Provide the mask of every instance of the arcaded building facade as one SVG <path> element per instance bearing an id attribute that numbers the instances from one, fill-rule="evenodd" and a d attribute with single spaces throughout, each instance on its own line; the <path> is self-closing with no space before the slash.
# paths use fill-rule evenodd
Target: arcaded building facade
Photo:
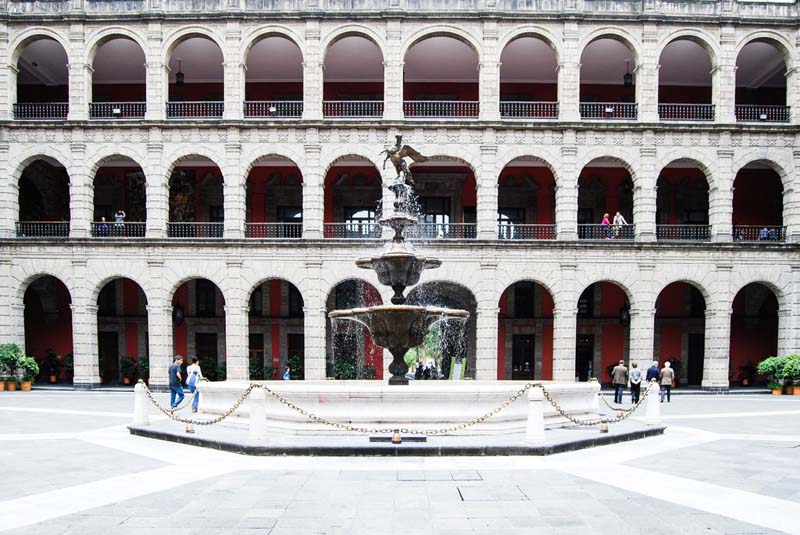
<path id="1" fill-rule="evenodd" d="M 798 139 L 800 120 L 800 13 L 796 2 L 567 0 L 354 0 L 348 3 L 329 0 L 6 0 L 0 3 L 0 287 L 0 342 L 16 342 L 45 364 L 48 354 L 73 355 L 74 369 L 58 373 L 80 389 L 120 380 L 122 358 L 148 359 L 150 384 L 164 385 L 171 354 L 200 355 L 218 378 L 275 378 L 290 357 L 299 357 L 307 380 L 343 376 L 341 358 L 352 358 L 360 377 L 383 377 L 383 354 L 360 329 L 329 325 L 325 315 L 332 309 L 388 302 L 391 292 L 352 260 L 375 253 L 390 233 L 376 223 L 391 207 L 391 164 L 384 171 L 381 153 L 399 135 L 430 160 L 413 166 L 421 209 L 418 249 L 443 260 L 409 296 L 413 302 L 466 308 L 473 316 L 441 350 L 444 356 L 467 359 L 466 376 L 485 380 L 606 378 L 606 367 L 621 358 L 643 365 L 652 360 L 681 360 L 681 382 L 718 390 L 753 378 L 752 364 L 770 354 L 796 352 L 800 330 Z"/>

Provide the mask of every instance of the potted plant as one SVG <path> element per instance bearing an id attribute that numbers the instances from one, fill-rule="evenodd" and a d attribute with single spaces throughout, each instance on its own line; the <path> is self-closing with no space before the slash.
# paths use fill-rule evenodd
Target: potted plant
<path id="1" fill-rule="evenodd" d="M 291 380 L 304 380 L 304 371 L 303 360 L 297 355 L 293 355 L 287 359 L 287 364 L 290 368 L 290 372 Z"/>
<path id="2" fill-rule="evenodd" d="M 784 358 L 784 364 L 781 372 L 781 376 L 784 381 L 786 381 L 786 394 L 800 395 L 800 355 L 789 355 Z"/>
<path id="3" fill-rule="evenodd" d="M 64 355 L 63 365 L 65 372 L 67 380 L 71 383 L 74 376 L 74 360 L 73 353 L 71 352 Z"/>
<path id="4" fill-rule="evenodd" d="M 773 395 L 782 395 L 783 380 L 782 375 L 784 363 L 784 357 L 771 356 L 761 361 L 757 367 L 757 372 L 769 380 L 768 386 L 772 391 Z"/>
<path id="5" fill-rule="evenodd" d="M 148 382 L 149 378 L 149 361 L 148 357 L 144 356 L 140 356 L 138 359 L 137 364 L 138 377 L 146 383 Z"/>
<path id="6" fill-rule="evenodd" d="M 135 358 L 131 356 L 126 356 L 121 359 L 120 364 L 120 371 L 122 379 L 122 383 L 125 385 L 130 385 L 136 373 L 137 363 Z"/>
<path id="7" fill-rule="evenodd" d="M 21 391 L 30 391 L 32 383 L 39 371 L 39 367 L 34 358 L 29 356 L 23 356 L 18 362 L 19 370 L 20 368 L 22 374 L 21 383 Z"/>
<path id="8" fill-rule="evenodd" d="M 49 349 L 45 360 L 44 366 L 47 371 L 49 378 L 49 382 L 54 385 L 57 382 L 59 373 L 61 366 L 61 357 L 53 351 Z"/>
<path id="9" fill-rule="evenodd" d="M 738 380 L 741 386 L 749 386 L 754 380 L 756 372 L 756 368 L 755 364 L 751 362 L 746 362 L 748 363 L 743 364 L 738 367 Z"/>
<path id="10" fill-rule="evenodd" d="M 15 344 L 4 344 L 0 346 L 0 382 L 4 383 L 6 389 L 10 391 L 16 391 L 16 375 L 20 360 L 24 357 L 22 350 Z"/>

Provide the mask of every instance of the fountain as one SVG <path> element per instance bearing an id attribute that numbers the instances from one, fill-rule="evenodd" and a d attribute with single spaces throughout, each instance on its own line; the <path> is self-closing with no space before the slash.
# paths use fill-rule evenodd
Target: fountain
<path id="1" fill-rule="evenodd" d="M 421 345 L 430 327 L 437 322 L 456 319 L 464 321 L 469 317 L 468 311 L 442 308 L 406 305 L 405 288 L 418 284 L 422 271 L 439 267 L 442 263 L 438 259 L 418 256 L 415 252 L 413 245 L 405 241 L 405 231 L 417 225 L 417 219 L 411 208 L 413 197 L 413 178 L 403 159 L 407 155 L 414 157 L 415 161 L 426 161 L 424 157 L 406 145 L 402 147 L 402 136 L 397 136 L 396 147 L 387 151 L 387 159 L 392 161 L 398 172 L 396 179 L 388 188 L 395 194 L 394 211 L 389 217 L 380 220 L 380 224 L 394 230 L 394 236 L 381 255 L 357 260 L 356 265 L 361 268 L 375 271 L 381 284 L 392 288 L 394 295 L 391 299 L 392 304 L 345 310 L 334 310 L 327 315 L 334 321 L 344 320 L 359 322 L 367 327 L 375 344 L 390 351 L 393 359 L 388 368 L 392 375 L 388 381 L 389 385 L 408 385 L 408 380 L 405 376 L 408 369 L 404 357 L 408 350 Z"/>

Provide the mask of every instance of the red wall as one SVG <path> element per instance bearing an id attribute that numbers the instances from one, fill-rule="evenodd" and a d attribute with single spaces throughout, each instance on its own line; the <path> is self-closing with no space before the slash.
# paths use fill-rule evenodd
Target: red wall
<path id="1" fill-rule="evenodd" d="M 142 102 L 146 101 L 146 86 L 143 82 L 139 84 L 92 84 L 92 102 Z"/>
<path id="2" fill-rule="evenodd" d="M 195 192 L 194 196 L 195 206 L 195 222 L 202 222 L 200 218 L 201 214 L 201 203 L 200 184 L 204 179 L 206 175 L 210 173 L 219 179 L 219 188 L 223 189 L 223 178 L 220 170 L 217 166 L 193 167 L 183 167 L 180 169 L 187 169 L 195 171 Z"/>
<path id="3" fill-rule="evenodd" d="M 580 188 L 588 188 L 593 178 L 598 177 L 605 187 L 605 212 L 609 213 L 609 218 L 612 219 L 616 211 L 621 211 L 630 224 L 632 213 L 626 213 L 627 207 L 621 206 L 620 191 L 619 187 L 630 175 L 626 169 L 622 167 L 587 167 L 583 168 L 579 176 L 579 197 L 581 196 Z M 600 219 L 592 224 L 601 224 Z M 633 207 L 629 207 L 631 212 Z"/>
<path id="4" fill-rule="evenodd" d="M 538 322 L 545 321 L 541 335 L 542 353 L 541 376 L 542 380 L 552 380 L 553 364 L 553 326 L 552 322 L 554 303 L 552 296 L 544 287 L 536 286 L 541 306 L 533 312 L 537 319 L 520 319 L 513 322 L 519 326 L 535 326 Z M 497 346 L 497 380 L 505 380 L 506 340 L 506 329 L 505 320 L 509 318 L 508 288 L 501 296 L 499 303 Z"/>
<path id="5" fill-rule="evenodd" d="M 17 102 L 21 103 L 30 102 L 68 102 L 68 86 L 23 85 L 17 84 Z"/>
<path id="6" fill-rule="evenodd" d="M 118 209 L 125 210 L 127 215 L 126 222 L 135 222 L 136 220 L 131 218 L 128 213 L 129 207 L 125 196 L 126 186 L 124 179 L 125 175 L 129 173 L 142 171 L 141 167 L 133 166 L 130 167 L 101 167 L 98 171 L 94 179 L 94 186 L 101 185 L 106 186 L 115 179 L 118 180 L 119 197 L 121 200 L 121 206 L 111 206 L 112 214 Z M 97 206 L 97 200 L 95 197 L 93 205 Z"/>
<path id="7" fill-rule="evenodd" d="M 266 212 L 265 196 L 267 193 L 267 182 L 276 174 L 280 174 L 282 182 L 288 176 L 292 174 L 302 178 L 302 175 L 298 167 L 293 166 L 283 166 L 279 167 L 253 167 L 248 176 L 247 181 L 247 205 L 249 217 L 247 223 L 259 223 L 268 222 Z"/>
<path id="8" fill-rule="evenodd" d="M 173 321 L 173 353 L 181 355 L 188 359 L 188 338 L 186 321 L 177 326 Z M 188 294 L 188 284 L 184 283 L 178 288 L 173 297 L 172 303 L 173 307 L 179 305 L 184 309 L 184 315 L 189 315 Z"/>
<path id="9" fill-rule="evenodd" d="M 555 220 L 555 190 L 550 190 L 555 185 L 555 181 L 551 171 L 544 167 L 506 167 L 501 172 L 499 178 L 500 183 L 508 184 L 505 177 L 515 177 L 517 185 L 522 185 L 525 177 L 529 178 L 536 184 L 538 188 L 536 192 L 536 224 L 554 224 Z"/>
<path id="10" fill-rule="evenodd" d="M 379 185 L 381 182 L 380 172 L 373 166 L 364 165 L 366 166 L 337 166 L 330 168 L 325 178 L 324 199 L 324 223 L 332 223 L 336 222 L 334 196 L 335 198 L 335 188 L 340 187 L 346 187 L 346 183 L 352 180 L 355 175 L 364 175 L 371 179 L 371 184 L 376 181 Z M 336 186 L 335 183 L 343 174 L 348 174 L 350 178 L 346 180 L 344 184 Z"/>
<path id="11" fill-rule="evenodd" d="M 303 82 L 245 82 L 245 100 L 250 101 L 289 100 L 299 101 L 303 100 Z"/>
<path id="12" fill-rule="evenodd" d="M 323 85 L 323 100 L 384 100 L 384 88 L 382 82 L 325 82 Z"/>
<path id="13" fill-rule="evenodd" d="M 580 84 L 580 101 L 585 102 L 589 101 L 596 102 L 634 102 L 636 90 L 635 85 L 628 87 L 624 87 L 620 78 L 620 84 Z"/>
<path id="14" fill-rule="evenodd" d="M 659 103 L 674 103 L 697 104 L 710 104 L 712 99 L 712 86 L 687 86 L 659 85 Z"/>
<path id="15" fill-rule="evenodd" d="M 539 102 L 556 102 L 558 97 L 557 84 L 537 83 L 516 83 L 500 82 L 500 101 L 509 100 Z"/>
<path id="16" fill-rule="evenodd" d="M 479 97 L 479 87 L 477 82 L 458 83 L 450 82 L 405 82 L 403 85 L 403 100 L 427 100 L 478 101 Z"/>
<path id="17" fill-rule="evenodd" d="M 222 101 L 224 98 L 224 84 L 220 82 L 218 83 L 187 83 L 180 88 L 174 83 L 169 83 L 169 101 Z"/>
<path id="18" fill-rule="evenodd" d="M 681 194 L 679 185 L 684 178 L 689 178 L 693 184 L 697 181 L 703 184 L 707 192 L 708 187 L 705 175 L 700 169 L 692 168 L 664 168 L 659 175 L 659 182 L 664 181 L 671 185 L 670 189 L 664 188 L 659 188 L 657 192 L 659 206 L 665 196 L 669 196 L 668 207 L 668 221 L 664 222 L 659 222 L 659 224 L 683 224 L 684 220 L 684 214 L 676 212 L 676 208 L 675 197 Z"/>
<path id="19" fill-rule="evenodd" d="M 770 294 L 765 300 L 758 313 L 758 318 L 749 318 L 745 317 L 748 298 L 752 299 L 747 286 L 735 296 L 732 308 L 730 350 L 730 370 L 735 380 L 740 366 L 749 362 L 756 364 L 768 356 L 777 355 L 778 323 L 778 304 L 774 294 Z"/>
<path id="20" fill-rule="evenodd" d="M 55 287 L 58 316 L 52 322 L 46 321 L 38 294 L 30 288 L 25 293 L 25 348 L 26 354 L 35 357 L 40 363 L 45 358 L 48 349 L 52 349 L 56 354 L 63 356 L 69 353 L 73 352 L 71 302 L 70 296 L 66 286 L 59 282 Z"/>
<path id="21" fill-rule="evenodd" d="M 732 224 L 737 225 L 782 225 L 782 186 L 780 178 L 774 171 L 767 169 L 741 169 L 734 180 L 733 209 L 733 217 Z"/>

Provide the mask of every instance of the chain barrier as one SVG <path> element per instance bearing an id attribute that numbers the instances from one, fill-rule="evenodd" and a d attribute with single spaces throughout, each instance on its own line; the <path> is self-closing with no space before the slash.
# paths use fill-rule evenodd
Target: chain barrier
<path id="1" fill-rule="evenodd" d="M 456 432 L 484 422 L 505 409 L 532 388 L 541 388 L 544 397 L 556 410 L 559 415 L 575 425 L 590 427 L 598 425 L 618 423 L 631 416 L 646 399 L 650 389 L 646 388 L 639 401 L 633 406 L 627 409 L 618 409 L 608 405 L 614 410 L 619 411 L 618 416 L 613 418 L 599 418 L 587 420 L 580 420 L 569 415 L 558 403 L 541 382 L 529 382 L 498 406 L 471 420 L 445 428 L 424 430 L 404 428 L 370 428 L 356 426 L 321 417 L 298 406 L 265 385 L 251 383 L 242 393 L 232 406 L 216 418 L 199 420 L 182 418 L 174 414 L 175 411 L 165 408 L 156 401 L 146 384 L 140 380 L 146 394 L 151 403 L 161 412 L 172 420 L 182 423 L 202 426 L 215 424 L 221 422 L 233 414 L 249 396 L 254 389 L 259 388 L 263 390 L 288 408 L 317 423 L 352 432 L 377 435 L 382 434 L 389 434 L 398 432 L 409 435 L 444 435 Z"/>

